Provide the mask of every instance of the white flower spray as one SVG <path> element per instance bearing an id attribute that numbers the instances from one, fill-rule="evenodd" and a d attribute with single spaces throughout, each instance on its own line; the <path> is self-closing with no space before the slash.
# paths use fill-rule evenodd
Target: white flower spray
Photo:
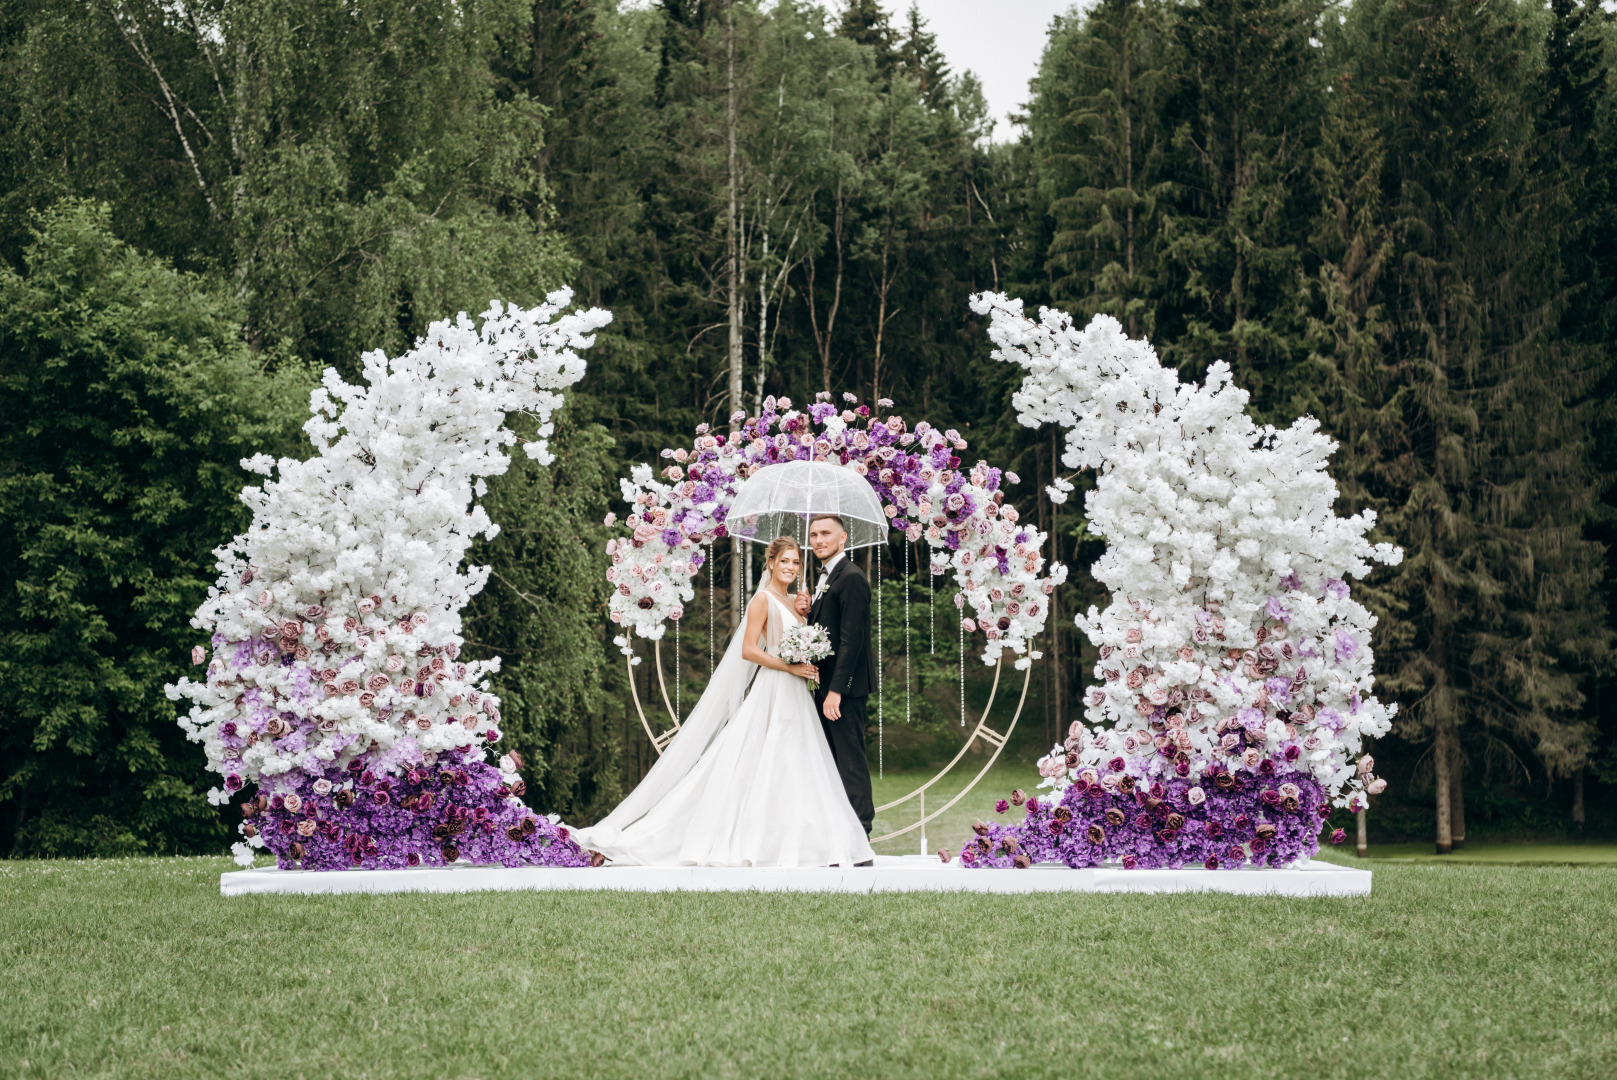
<path id="1" fill-rule="evenodd" d="M 1035 322 L 1002 293 L 973 296 L 972 310 L 989 317 L 995 359 L 1017 363 L 1029 371 L 1013 402 L 1022 424 L 1056 423 L 1067 430 L 1063 464 L 1097 472 L 1085 505 L 1089 528 L 1108 543 L 1091 572 L 1110 592 L 1110 604 L 1075 620 L 1102 654 L 1086 698 L 1086 718 L 1040 766 L 1058 789 L 1085 770 L 1122 759 L 1124 769 L 1101 768 L 1113 780 L 1189 779 L 1240 769 L 1306 772 L 1326 787 L 1338 806 L 1362 806 L 1360 791 L 1384 788 L 1361 753 L 1364 739 L 1385 734 L 1395 709 L 1372 695 L 1371 613 L 1351 598 L 1346 578 L 1364 578 L 1374 563 L 1397 564 L 1402 550 L 1366 539 L 1376 517 L 1370 509 L 1343 519 L 1333 511 L 1338 491 L 1325 466 L 1336 446 L 1308 416 L 1283 429 L 1257 425 L 1245 412 L 1249 394 L 1233 385 L 1227 363 L 1214 363 L 1202 385 L 1181 383 L 1145 340 L 1129 340 L 1116 320 L 1102 314 L 1080 331 L 1063 312 L 1044 308 Z M 1050 497 L 1062 502 L 1072 486 L 1059 481 Z"/>
<path id="2" fill-rule="evenodd" d="M 578 353 L 612 317 L 600 309 L 563 314 L 573 295 L 564 288 L 530 311 L 494 303 L 478 325 L 466 316 L 434 323 L 410 351 L 394 360 L 377 351 L 364 355 L 361 385 L 349 385 L 329 368 L 311 398 L 311 418 L 304 427 L 316 451 L 305 461 L 256 456 L 242 465 L 269 478 L 241 494 L 253 513 L 250 529 L 216 551 L 220 576 L 191 623 L 211 636 L 212 654 L 198 645 L 192 660 L 208 664 L 206 681 L 183 679 L 167 688 L 169 698 L 193 702 L 180 724 L 205 748 L 208 767 L 224 776 L 226 792 L 299 769 L 315 774 L 365 755 L 365 767 L 380 775 L 434 759 L 445 750 L 490 744 L 498 738 L 499 702 L 486 688 L 499 660 L 462 662 L 461 610 L 487 580 L 488 567 L 461 567 L 476 536 L 495 537 L 498 527 L 475 501 L 508 465 L 506 449 L 519 439 L 505 424 L 509 414 L 522 411 L 538 420 L 538 437 L 522 446 L 529 457 L 548 465 L 552 416 L 586 368 Z"/>

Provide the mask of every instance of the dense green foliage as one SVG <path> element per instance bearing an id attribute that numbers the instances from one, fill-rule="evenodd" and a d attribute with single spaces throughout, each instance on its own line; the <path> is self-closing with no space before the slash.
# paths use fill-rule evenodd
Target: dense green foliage
<path id="1" fill-rule="evenodd" d="M 211 847 L 224 841 L 223 827 L 205 800 L 200 756 L 183 737 L 162 687 L 182 673 L 196 634 L 187 623 L 215 577 L 210 552 L 245 524 L 238 460 L 262 449 L 290 449 L 311 379 L 293 363 L 267 373 L 242 342 L 233 302 L 208 280 L 176 272 L 111 238 L 105 209 L 66 201 L 39 218 L 21 270 L 0 267 L 0 547 L 7 580 L 0 610 L 0 679 L 8 689 L 0 709 L 1 795 L 15 807 L 14 846 L 25 851 L 169 851 Z"/>
<path id="2" fill-rule="evenodd" d="M 562 1078 L 882 1076 L 939 1078 L 1180 1076 L 1438 1078 L 1598 1078 L 1617 1072 L 1617 1030 L 1610 1018 L 1617 940 L 1609 902 L 1617 870 L 1376 864 L 1371 897 L 1301 899 L 1219 895 L 846 895 L 594 892 L 219 897 L 224 858 L 0 862 L 0 1060 L 15 1078 L 105 1075 L 138 1078 L 297 1076 Z M 444 959 L 445 926 L 477 927 Z M 440 958 L 424 975 L 416 956 Z"/>
<path id="3" fill-rule="evenodd" d="M 1375 751 L 1394 787 L 1372 822 L 1430 833 L 1434 791 L 1464 835 L 1464 793 L 1492 832 L 1617 826 L 1617 712 L 1612 703 L 1612 474 L 1617 471 L 1617 373 L 1610 350 L 1617 313 L 1617 102 L 1612 18 L 1591 2 L 1491 0 L 1105 0 L 1053 23 L 1019 140 L 994 144 L 975 78 L 950 71 L 918 11 L 891 19 L 876 2 L 669 0 L 622 9 L 612 0 L 504 0 L 335 6 L 292 0 L 165 5 L 155 0 L 8 0 L 0 15 L 0 258 L 21 269 L 34 215 L 72 196 L 106 203 L 105 233 L 194 274 L 268 378 L 302 372 L 292 356 L 352 373 L 361 349 L 401 347 L 431 319 L 500 298 L 522 303 L 564 279 L 615 315 L 566 414 L 556 470 L 515 463 L 488 498 L 506 533 L 480 550 L 496 572 L 468 618 L 472 640 L 507 657 L 499 688 L 540 804 L 584 821 L 610 803 L 650 760 L 621 662 L 607 641 L 594 562 L 616 475 L 730 413 L 730 361 L 739 349 L 743 407 L 826 389 L 894 398 L 896 411 L 964 431 L 977 451 L 1023 476 L 1010 495 L 1055 534 L 1055 555 L 1082 568 L 1098 551 L 1077 503 L 1051 506 L 1042 486 L 1060 472 L 1055 435 L 1010 422 L 1014 370 L 990 363 L 966 294 L 995 287 L 1084 316 L 1111 312 L 1191 376 L 1226 358 L 1262 416 L 1279 423 L 1311 411 L 1343 442 L 1336 467 L 1345 509 L 1373 507 L 1409 559 L 1371 585 L 1385 695 L 1405 706 L 1396 732 Z M 1063 591 L 1023 729 L 1045 743 L 1072 717 L 1094 653 L 1069 621 L 1099 590 L 1079 572 Z M 913 763 L 948 742 L 959 686 L 917 630 L 910 640 L 920 695 L 899 757 Z M 55 814 L 78 830 L 51 850 L 102 850 L 75 772 L 25 803 L 11 759 L 0 764 L 0 802 L 18 823 Z M 707 670 L 706 598 L 700 596 L 682 636 L 680 696 L 688 702 Z M 164 772 L 142 763 L 100 789 L 128 802 Z M 230 523 L 191 515 L 197 567 Z M 174 810 L 169 846 L 203 846 L 201 823 Z M 731 565 L 720 553 L 715 633 L 724 636 Z M 35 729 L 8 705 L 0 738 L 21 746 Z M 176 616 L 172 639 L 138 638 L 173 663 L 187 638 Z M 884 709 L 900 709 L 902 661 L 892 661 Z M 242 444 L 285 437 L 248 423 L 229 431 Z M 30 411 L 29 386 L 8 382 L 8 411 Z M 644 664 L 641 700 L 659 696 Z"/>

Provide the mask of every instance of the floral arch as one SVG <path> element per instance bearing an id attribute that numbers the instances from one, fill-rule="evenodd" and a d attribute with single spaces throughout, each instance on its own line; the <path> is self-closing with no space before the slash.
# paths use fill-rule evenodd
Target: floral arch
<path id="1" fill-rule="evenodd" d="M 692 446 L 664 449 L 662 470 L 639 464 L 620 485 L 630 510 L 623 522 L 627 534 L 608 541 L 611 621 L 625 629 L 614 641 L 634 666 L 633 637 L 653 640 L 658 680 L 673 727 L 657 735 L 641 708 L 640 719 L 658 754 L 679 730 L 679 709 L 668 700 L 659 647 L 671 623 L 677 628 L 696 596 L 695 584 L 716 543 L 733 535 L 753 539 L 757 521 L 731 521 L 728 509 L 742 482 L 759 468 L 793 459 L 838 462 L 867 476 L 896 534 L 928 551 L 927 568 L 933 577 L 953 575 L 962 634 L 982 635 L 981 660 L 997 669 L 989 702 L 955 759 L 926 784 L 878 812 L 918 798 L 921 819 L 878 840 L 920 829 L 931 820 L 971 790 L 975 780 L 945 805 L 927 814 L 925 796 L 979 738 L 993 748 L 985 773 L 1010 735 L 1025 700 L 1031 663 L 1042 655 L 1031 646 L 1048 619 L 1049 596 L 1067 577 L 1064 565 L 1045 565 L 1043 532 L 1026 523 L 1005 497 L 1001 481 L 1017 479 L 982 460 L 967 468 L 962 461 L 969 444 L 956 430 L 941 431 L 923 420 L 912 427 L 881 398 L 874 409 L 846 393 L 841 408 L 824 392 L 803 410 L 795 409 L 790 398 L 767 397 L 759 416 L 733 415 L 734 434 L 698 426 Z M 999 685 L 999 667 L 1007 650 L 1025 676 L 1016 714 L 1003 733 L 987 726 Z"/>

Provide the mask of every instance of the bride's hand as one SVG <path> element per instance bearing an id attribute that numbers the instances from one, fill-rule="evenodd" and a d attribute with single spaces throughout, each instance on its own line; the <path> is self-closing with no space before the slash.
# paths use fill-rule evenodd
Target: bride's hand
<path id="1" fill-rule="evenodd" d="M 792 665 L 787 669 L 790 673 L 804 679 L 812 681 L 817 681 L 819 677 L 818 669 L 813 665 L 805 662 Z"/>

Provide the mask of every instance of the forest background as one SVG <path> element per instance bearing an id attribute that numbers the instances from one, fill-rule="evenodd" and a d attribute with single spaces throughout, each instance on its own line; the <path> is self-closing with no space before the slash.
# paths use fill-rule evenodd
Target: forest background
<path id="1" fill-rule="evenodd" d="M 1312 412 L 1342 444 L 1333 466 L 1346 512 L 1372 506 L 1407 559 L 1360 587 L 1377 613 L 1378 692 L 1403 707 L 1393 733 L 1373 750 L 1393 786 L 1371 811 L 1372 839 L 1430 838 L 1436 829 L 1501 837 L 1617 835 L 1617 708 L 1613 693 L 1617 261 L 1617 30 L 1599 5 L 1568 0 L 1106 0 L 1053 22 L 1017 140 L 994 143 L 976 79 L 950 71 L 918 10 L 893 20 L 875 4 L 670 0 L 626 9 L 606 0 L 195 0 L 0 0 L 0 686 L 0 847 L 14 856 L 220 851 L 233 810 L 208 806 L 200 751 L 184 741 L 161 685 L 183 673 L 195 635 L 186 622 L 214 576 L 210 551 L 245 524 L 239 459 L 260 449 L 299 455 L 308 389 L 324 365 L 353 377 L 364 349 L 402 350 L 431 320 L 501 299 L 529 304 L 560 282 L 615 313 L 562 417 L 553 469 L 517 458 L 486 500 L 504 531 L 475 554 L 494 568 L 466 623 L 472 647 L 504 656 L 505 731 L 528 758 L 529 802 L 588 823 L 622 796 L 651 760 L 605 620 L 604 543 L 618 475 L 767 396 L 850 391 L 967 436 L 975 453 L 1021 474 L 1010 496 L 1054 535 L 1052 555 L 1075 566 L 1044 646 L 1018 759 L 1028 761 L 1074 718 L 1095 657 L 1069 616 L 1101 598 L 1080 499 L 1052 505 L 1043 488 L 1061 474 L 1056 433 L 1017 427 L 1008 403 L 1017 373 L 993 362 L 966 295 L 989 287 L 1086 317 L 1111 312 L 1190 378 L 1227 359 L 1260 418 L 1280 424 Z M 912 672 L 909 725 L 887 724 L 889 762 L 930 761 L 958 738 L 956 625 L 897 543 L 884 558 L 886 611 L 911 600 L 914 630 L 887 629 L 889 717 L 904 715 L 902 671 Z M 691 701 L 728 629 L 730 558 L 724 549 L 681 632 L 680 695 Z"/>

